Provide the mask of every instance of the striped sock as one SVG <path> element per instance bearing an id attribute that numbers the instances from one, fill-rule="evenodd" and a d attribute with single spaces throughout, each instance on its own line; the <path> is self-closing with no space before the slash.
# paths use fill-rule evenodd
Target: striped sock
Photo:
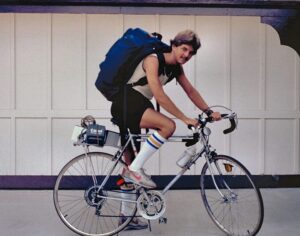
<path id="1" fill-rule="evenodd" d="M 163 145 L 166 140 L 164 137 L 162 137 L 157 131 L 150 135 L 142 147 L 140 151 L 134 160 L 131 164 L 129 168 L 131 170 L 135 171 L 141 169 L 147 160 Z"/>

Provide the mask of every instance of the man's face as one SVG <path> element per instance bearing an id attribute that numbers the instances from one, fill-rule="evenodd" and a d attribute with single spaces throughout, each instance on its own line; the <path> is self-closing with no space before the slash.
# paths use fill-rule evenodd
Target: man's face
<path id="1" fill-rule="evenodd" d="M 182 64 L 184 64 L 191 59 L 191 58 L 194 54 L 194 50 L 192 46 L 187 44 L 181 44 L 183 45 L 175 46 L 173 44 L 173 50 L 174 50 L 177 63 Z"/>

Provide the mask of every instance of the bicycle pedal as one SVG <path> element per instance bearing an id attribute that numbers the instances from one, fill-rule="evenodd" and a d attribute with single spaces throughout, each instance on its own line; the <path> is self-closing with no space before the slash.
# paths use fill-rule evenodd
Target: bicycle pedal
<path id="1" fill-rule="evenodd" d="M 159 220 L 159 224 L 167 224 L 167 218 L 165 217 L 160 217 Z"/>

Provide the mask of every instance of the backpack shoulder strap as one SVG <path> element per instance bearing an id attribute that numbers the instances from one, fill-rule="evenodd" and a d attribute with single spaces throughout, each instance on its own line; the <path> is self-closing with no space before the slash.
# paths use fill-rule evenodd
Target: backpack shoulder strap
<path id="1" fill-rule="evenodd" d="M 179 78 L 178 77 L 182 72 L 182 67 L 179 65 L 166 65 L 165 68 L 165 72 L 168 78 L 167 82 L 165 83 L 167 83 L 171 81 L 175 78 Z"/>
<path id="2" fill-rule="evenodd" d="M 158 58 L 159 64 L 159 75 L 164 74 L 164 69 L 166 64 L 164 56 L 162 52 L 158 52 L 156 53 Z"/>
<path id="3" fill-rule="evenodd" d="M 159 52 L 156 52 L 159 63 L 159 75 L 164 74 L 165 63 L 165 59 L 164 58 L 163 53 Z M 132 87 L 137 86 L 143 86 L 147 84 L 148 82 L 146 76 L 145 76 L 141 78 L 136 82 L 128 85 Z"/>

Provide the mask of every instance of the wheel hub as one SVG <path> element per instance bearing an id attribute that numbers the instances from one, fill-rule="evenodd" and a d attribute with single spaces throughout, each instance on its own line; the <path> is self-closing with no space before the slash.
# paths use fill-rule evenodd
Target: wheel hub
<path id="1" fill-rule="evenodd" d="M 100 191 L 98 186 L 93 186 L 86 190 L 84 196 L 86 201 L 88 205 L 96 207 L 97 206 L 101 205 L 105 200 L 106 199 L 102 197 L 105 197 L 104 193 L 101 189 Z"/>

